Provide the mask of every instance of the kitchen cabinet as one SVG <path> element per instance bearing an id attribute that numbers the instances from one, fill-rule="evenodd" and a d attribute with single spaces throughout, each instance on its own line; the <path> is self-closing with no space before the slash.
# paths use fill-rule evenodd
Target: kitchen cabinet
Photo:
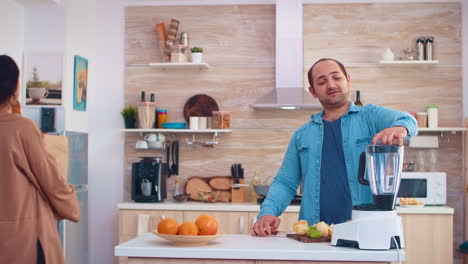
<path id="1" fill-rule="evenodd" d="M 178 222 L 189 221 L 195 221 L 196 217 L 202 214 L 211 214 L 218 220 L 220 232 L 227 234 L 249 234 L 253 221 L 258 214 L 260 206 L 256 204 L 224 204 L 220 203 L 210 204 L 193 202 L 189 203 L 167 203 L 151 204 L 125 203 L 119 204 L 120 209 L 119 216 L 119 242 L 122 243 L 137 236 L 138 214 L 147 214 L 151 216 L 149 230 L 156 229 L 161 215 L 175 218 Z M 453 209 L 448 207 L 428 206 L 421 208 L 403 208 L 397 207 L 397 212 L 402 218 L 405 237 L 405 248 L 407 259 L 406 264 L 433 263 L 453 263 Z M 291 231 L 293 223 L 298 220 L 299 206 L 289 206 L 285 212 L 280 216 L 281 222 L 278 231 Z M 127 263 L 126 258 L 120 257 L 120 264 Z"/>
<path id="2" fill-rule="evenodd" d="M 199 215 L 205 214 L 209 214 L 216 218 L 218 222 L 218 228 L 220 233 L 227 234 L 248 234 L 250 225 L 249 224 L 249 213 L 245 212 L 233 212 L 199 211 L 184 211 L 183 214 L 184 221 L 190 221 L 194 222 Z"/>
<path id="3" fill-rule="evenodd" d="M 293 212 L 285 212 L 279 217 L 280 219 L 280 226 L 278 227 L 278 231 L 290 231 L 292 230 L 292 226 L 296 221 L 297 223 L 298 219 L 299 213 Z M 254 220 L 258 214 L 260 212 L 249 212 L 249 219 L 251 220 L 249 226 L 249 230 L 250 230 L 253 224 Z"/>
<path id="4" fill-rule="evenodd" d="M 442 214 L 438 215 L 430 214 L 402 214 L 402 218 L 404 233 L 405 245 L 405 249 L 407 257 L 406 264 L 417 264 L 421 263 L 430 264 L 435 264 L 442 263 L 449 264 L 453 263 L 453 214 Z"/>

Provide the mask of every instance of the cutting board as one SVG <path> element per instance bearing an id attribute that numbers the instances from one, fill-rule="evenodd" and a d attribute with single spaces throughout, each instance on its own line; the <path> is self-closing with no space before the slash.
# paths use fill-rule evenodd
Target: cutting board
<path id="1" fill-rule="evenodd" d="M 188 123 L 189 121 L 189 117 L 192 116 L 204 116 L 211 117 L 212 115 L 212 111 L 218 111 L 219 109 L 217 104 L 215 100 L 211 97 L 205 94 L 198 94 L 193 96 L 185 103 L 184 110 L 184 117 Z"/>
<path id="2" fill-rule="evenodd" d="M 331 237 L 323 238 L 310 238 L 305 235 L 290 234 L 286 234 L 287 237 L 304 243 L 309 243 L 326 242 L 331 242 Z"/>

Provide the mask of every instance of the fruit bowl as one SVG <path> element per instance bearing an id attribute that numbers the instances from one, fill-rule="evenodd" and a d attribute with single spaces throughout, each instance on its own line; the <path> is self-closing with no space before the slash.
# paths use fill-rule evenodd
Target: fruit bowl
<path id="1" fill-rule="evenodd" d="M 180 235 L 176 235 L 160 234 L 156 232 L 152 232 L 161 238 L 171 242 L 175 244 L 175 245 L 186 246 L 201 246 L 206 245 L 211 241 L 219 238 L 223 236 L 224 235 L 219 233 L 215 235 L 202 235 L 196 236 Z"/>
<path id="2" fill-rule="evenodd" d="M 257 195 L 265 197 L 268 193 L 270 186 L 271 185 L 253 185 L 254 189 L 257 194 Z"/>

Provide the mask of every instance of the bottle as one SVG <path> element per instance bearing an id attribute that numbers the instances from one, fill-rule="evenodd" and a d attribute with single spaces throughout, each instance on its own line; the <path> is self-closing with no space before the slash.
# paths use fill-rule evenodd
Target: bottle
<path id="1" fill-rule="evenodd" d="M 181 32 L 180 43 L 180 44 L 188 47 L 189 45 L 189 36 L 187 32 Z"/>
<path id="2" fill-rule="evenodd" d="M 254 187 L 252 186 L 257 185 L 261 185 L 261 179 L 258 174 L 259 174 L 259 170 L 255 170 L 254 172 L 254 176 L 251 181 L 250 184 L 252 188 L 250 188 L 250 196 L 251 202 L 256 203 L 257 203 L 258 196 L 257 195 L 253 189 Z"/>
<path id="3" fill-rule="evenodd" d="M 356 99 L 354 103 L 355 103 L 355 105 L 359 106 L 363 106 L 363 105 L 360 99 L 360 91 L 358 91 L 360 90 L 356 91 Z"/>
<path id="4" fill-rule="evenodd" d="M 145 102 L 145 91 L 142 91 L 141 94 L 141 102 Z"/>
<path id="5" fill-rule="evenodd" d="M 418 60 L 424 60 L 425 54 L 424 48 L 425 44 L 425 37 L 422 37 L 418 38 L 416 43 L 418 56 Z"/>
<path id="6" fill-rule="evenodd" d="M 433 45 L 434 37 L 431 36 L 431 37 L 426 38 L 425 47 L 425 59 L 428 60 L 433 60 Z"/>
<path id="7" fill-rule="evenodd" d="M 155 98 L 154 93 L 151 93 L 150 97 L 150 101 L 153 102 L 155 102 Z"/>

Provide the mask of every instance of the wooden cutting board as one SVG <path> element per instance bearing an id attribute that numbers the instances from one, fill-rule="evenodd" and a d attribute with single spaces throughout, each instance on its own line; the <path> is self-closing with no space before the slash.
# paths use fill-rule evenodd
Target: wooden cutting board
<path id="1" fill-rule="evenodd" d="M 184 119 L 185 117 L 187 124 L 189 121 L 189 117 L 192 116 L 204 116 L 211 117 L 212 115 L 212 111 L 219 111 L 218 105 L 217 104 L 215 100 L 211 97 L 205 94 L 198 94 L 193 96 L 185 103 L 184 108 Z"/>
<path id="2" fill-rule="evenodd" d="M 310 238 L 305 235 L 290 234 L 286 234 L 286 236 L 292 239 L 305 243 L 309 243 L 326 242 L 331 242 L 331 237 L 323 238 Z"/>

